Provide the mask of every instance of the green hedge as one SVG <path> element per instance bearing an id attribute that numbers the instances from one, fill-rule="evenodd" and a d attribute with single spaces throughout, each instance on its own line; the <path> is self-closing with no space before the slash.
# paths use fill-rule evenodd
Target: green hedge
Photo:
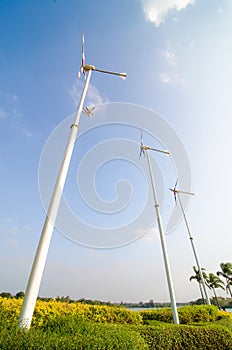
<path id="1" fill-rule="evenodd" d="M 210 305 L 203 305 L 199 306 L 195 305 L 193 306 L 186 306 L 178 308 L 179 320 L 181 324 L 188 324 L 196 322 L 210 322 L 215 321 L 221 317 L 219 312 L 216 306 Z M 173 323 L 173 319 L 172 312 L 171 308 L 161 308 L 159 309 L 149 310 L 145 311 L 141 311 L 140 314 L 142 316 L 144 324 L 148 324 L 150 320 L 154 320 L 162 322 Z"/>
<path id="2" fill-rule="evenodd" d="M 72 321 L 71 317 L 67 316 L 57 322 L 52 329 L 43 330 L 43 328 L 37 329 L 32 328 L 31 330 L 26 332 L 17 330 L 17 328 L 12 328 L 11 331 L 5 329 L 0 332 L 0 350 L 7 350 L 53 350 L 57 349 L 62 350 L 120 350 L 147 350 L 149 349 L 145 339 L 140 334 L 138 330 L 131 329 L 130 326 L 115 324 L 102 324 L 89 322 L 85 322 L 80 320 Z"/>
<path id="3" fill-rule="evenodd" d="M 232 319 L 229 314 L 220 312 L 213 306 L 194 306 L 179 308 L 178 310 L 180 321 L 186 324 L 176 325 L 172 324 L 172 316 L 171 309 L 160 309 L 149 311 L 135 312 L 119 309 L 110 310 L 106 308 L 89 308 L 81 307 L 79 311 L 75 308 L 72 313 L 67 309 L 67 315 L 58 310 L 56 315 L 50 311 L 47 304 L 41 304 L 39 316 L 43 322 L 35 322 L 30 331 L 26 332 L 17 329 L 17 318 L 15 312 L 15 306 L 0 307 L 0 350 L 46 350 L 50 349 L 85 350 L 160 350 L 232 350 Z M 149 322 L 149 325 L 141 325 L 142 318 L 144 323 Z M 118 324 L 126 321 L 129 324 Z"/>
<path id="4" fill-rule="evenodd" d="M 140 333 L 144 338 L 148 345 L 150 350 L 219 350 L 232 350 L 232 334 L 227 328 L 217 325 L 200 326 L 178 325 L 168 324 L 170 325 L 157 325 L 155 326 L 146 326 L 140 327 Z"/>

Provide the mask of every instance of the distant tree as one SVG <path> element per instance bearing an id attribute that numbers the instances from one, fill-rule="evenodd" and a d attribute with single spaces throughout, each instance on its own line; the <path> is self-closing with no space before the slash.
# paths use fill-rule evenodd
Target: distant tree
<path id="1" fill-rule="evenodd" d="M 15 298 L 20 299 L 18 298 L 23 298 L 24 297 L 24 293 L 25 292 L 21 291 L 17 293 L 16 292 Z"/>
<path id="2" fill-rule="evenodd" d="M 212 273 L 208 273 L 210 274 L 205 278 L 207 287 L 213 291 L 214 297 L 216 301 L 218 308 L 221 309 L 218 298 L 216 293 L 216 289 L 219 288 L 225 290 L 224 285 L 224 283 L 219 277 Z"/>
<path id="3" fill-rule="evenodd" d="M 71 300 L 69 296 L 64 297 L 66 296 L 60 296 L 62 297 L 59 296 L 55 298 L 57 299 L 56 300 L 60 302 L 64 302 L 69 303 Z"/>
<path id="4" fill-rule="evenodd" d="M 2 292 L 1 294 L 0 292 L 0 297 L 5 298 L 12 298 L 12 297 L 11 293 L 7 292 Z"/>
<path id="5" fill-rule="evenodd" d="M 226 280 L 226 291 L 232 298 L 232 263 L 228 263 L 230 262 L 226 263 L 221 263 L 220 265 L 221 269 L 222 270 L 217 272 L 217 276 L 223 276 Z"/>
<path id="6" fill-rule="evenodd" d="M 190 303 L 193 305 L 202 305 L 202 298 L 200 298 L 196 300 Z"/>
<path id="7" fill-rule="evenodd" d="M 203 303 L 205 304 L 205 299 L 203 294 L 202 283 L 202 282 L 199 270 L 194 266 L 193 265 L 193 269 L 195 273 L 195 275 L 193 275 L 190 277 L 190 281 L 195 280 L 197 281 L 199 288 Z M 205 268 L 201 268 L 203 278 L 206 279 L 206 277 Z"/>

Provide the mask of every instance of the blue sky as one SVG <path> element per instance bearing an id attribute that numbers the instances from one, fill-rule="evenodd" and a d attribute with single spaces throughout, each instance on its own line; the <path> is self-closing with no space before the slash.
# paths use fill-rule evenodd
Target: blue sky
<path id="1" fill-rule="evenodd" d="M 81 61 L 81 32 L 85 31 L 86 61 L 100 68 L 128 72 L 126 81 L 93 72 L 87 103 L 98 104 L 109 102 L 122 102 L 142 106 L 159 114 L 174 130 L 184 145 L 191 166 L 192 180 L 192 189 L 197 195 L 190 200 L 187 213 L 201 262 L 208 272 L 216 272 L 219 268 L 219 263 L 231 261 L 232 225 L 231 221 L 232 175 L 231 155 L 232 143 L 231 139 L 232 53 L 232 1 L 166 0 L 91 1 L 83 2 L 73 0 L 12 1 L 0 0 L 0 65 L 1 69 L 0 90 L 0 152 L 1 162 L 0 261 L 2 268 L 0 272 L 0 291 L 9 291 L 13 294 L 25 288 L 45 217 L 38 184 L 39 163 L 45 144 L 56 127 L 74 112 L 84 82 L 76 79 Z M 87 298 L 116 301 L 169 301 L 159 238 L 155 229 L 137 241 L 120 248 L 102 250 L 84 247 L 73 243 L 55 230 L 53 237 L 40 290 L 40 296 L 68 295 L 75 299 L 83 297 Z M 199 298 L 197 284 L 188 281 L 195 263 L 183 221 L 166 239 L 177 301 L 188 301 Z M 118 170 L 111 169 L 109 162 L 104 173 L 95 180 L 105 200 L 112 200 L 111 189 L 119 178 L 130 177 L 135 190 L 141 191 L 142 171 L 135 174 L 130 168 L 119 163 Z M 74 165 L 90 148 L 80 138 L 80 154 L 76 148 L 67 183 L 66 194 L 73 201 L 72 190 L 78 198 L 78 188 L 72 189 L 76 176 Z M 167 210 L 173 207 L 173 198 L 168 194 L 168 188 L 174 185 L 176 177 L 173 170 L 165 170 L 166 201 L 162 213 L 164 220 L 168 215 Z M 116 132 L 124 139 L 130 138 L 139 143 L 139 132 L 119 127 Z M 92 148 L 97 138 L 102 142 L 110 136 L 99 129 L 99 134 L 90 139 Z M 164 169 L 169 169 L 166 160 L 158 160 Z M 141 192 L 132 198 L 135 202 L 145 194 Z M 87 210 L 83 209 L 82 216 L 88 221 Z M 88 123 L 83 115 L 80 126 Z M 129 213 L 137 212 L 136 204 Z M 141 160 L 145 173 L 146 161 Z"/>

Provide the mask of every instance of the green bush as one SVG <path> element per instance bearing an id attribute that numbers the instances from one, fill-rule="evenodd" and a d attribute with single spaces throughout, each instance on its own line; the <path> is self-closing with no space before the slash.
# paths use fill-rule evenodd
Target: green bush
<path id="1" fill-rule="evenodd" d="M 59 323 L 51 329 L 44 331 L 44 329 L 32 329 L 29 331 L 20 331 L 14 328 L 10 331 L 0 332 L 0 350 L 40 350 L 44 349 L 81 350 L 148 350 L 148 346 L 144 338 L 140 334 L 138 330 L 131 329 L 130 326 L 124 325 L 102 324 L 76 320 L 76 322 L 71 322 L 71 317 L 66 316 L 70 319 L 64 325 L 65 318 Z"/>
<path id="2" fill-rule="evenodd" d="M 210 322 L 215 321 L 221 317 L 220 313 L 216 307 L 212 305 L 195 305 L 193 306 L 186 306 L 178 308 L 179 320 L 181 324 L 189 324 L 197 322 Z M 173 323 L 173 319 L 172 312 L 171 308 L 161 308 L 157 309 L 145 311 L 141 311 L 140 314 L 142 316 L 144 324 L 149 324 L 149 321 L 154 320 L 162 322 Z"/>
<path id="3" fill-rule="evenodd" d="M 197 322 L 209 322 L 216 321 L 219 317 L 219 312 L 217 307 L 213 305 L 195 305 L 191 306 L 187 306 L 181 307 L 178 310 L 179 319 L 181 324 L 187 324 Z"/>
<path id="4" fill-rule="evenodd" d="M 47 350 L 52 349 L 104 350 L 162 350 L 232 350 L 232 317 L 228 313 L 220 312 L 213 306 L 195 306 L 183 307 L 178 309 L 180 321 L 186 324 L 176 325 L 172 324 L 172 313 L 170 308 L 149 311 L 133 312 L 125 309 L 73 304 L 39 303 L 37 309 L 31 330 L 27 332 L 17 329 L 17 325 L 19 309 L 13 299 L 3 305 L 0 299 L 0 350 Z M 150 325 L 142 325 L 142 320 Z"/>
<path id="5" fill-rule="evenodd" d="M 142 316 L 143 322 L 145 324 L 149 323 L 149 321 L 153 320 L 162 322 L 173 323 L 172 310 L 169 308 L 158 308 L 160 309 L 148 310 L 140 311 L 140 315 Z"/>
<path id="6" fill-rule="evenodd" d="M 86 310 L 86 312 L 82 314 L 84 320 L 102 323 L 110 323 L 131 324 L 138 325 L 142 323 L 142 318 L 140 314 L 123 308 L 112 307 L 91 305 L 92 306 L 88 306 L 88 310 Z"/>
<path id="7" fill-rule="evenodd" d="M 165 324 L 161 325 L 151 326 L 146 326 L 140 327 L 140 333 L 144 338 L 148 345 L 150 350 L 218 350 L 232 350 L 232 333 L 226 328 L 218 325 L 198 326 L 181 325 Z"/>

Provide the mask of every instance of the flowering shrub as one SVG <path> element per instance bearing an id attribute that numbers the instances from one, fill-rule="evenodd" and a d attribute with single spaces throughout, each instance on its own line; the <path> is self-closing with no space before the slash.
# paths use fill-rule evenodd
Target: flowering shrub
<path id="1" fill-rule="evenodd" d="M 71 303 L 59 302 L 55 300 L 45 301 L 38 300 L 35 309 L 32 322 L 32 326 L 39 327 L 56 318 L 62 316 L 66 316 L 71 315 L 80 318 L 85 321 L 91 321 L 101 323 L 110 323 L 131 324 L 138 325 L 142 323 L 142 317 L 139 313 L 128 310 L 122 308 L 106 306 L 101 306 L 84 304 L 76 302 Z M 13 322 L 17 320 L 19 316 L 22 303 L 22 299 L 8 299 L 0 297 L 0 309 L 7 317 L 9 321 Z"/>

